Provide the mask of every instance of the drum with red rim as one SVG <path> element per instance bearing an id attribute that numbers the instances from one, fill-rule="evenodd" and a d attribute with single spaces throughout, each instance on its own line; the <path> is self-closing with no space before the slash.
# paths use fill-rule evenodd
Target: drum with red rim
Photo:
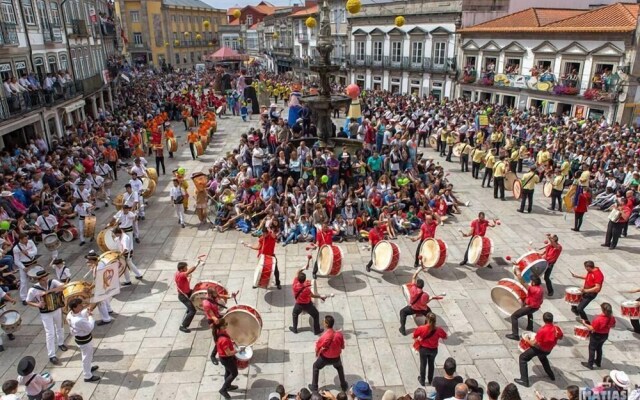
<path id="1" fill-rule="evenodd" d="M 514 268 L 519 270 L 522 277 L 525 282 L 529 283 L 533 275 L 542 276 L 548 266 L 548 262 L 540 255 L 536 251 L 531 251 L 524 254 L 516 260 Z"/>
<path id="2" fill-rule="evenodd" d="M 520 180 L 515 180 L 513 186 L 512 190 L 515 199 L 518 200 L 521 198 L 522 192 L 522 182 L 521 184 Z"/>
<path id="3" fill-rule="evenodd" d="M 545 183 L 543 187 L 543 192 L 544 196 L 548 198 L 551 197 L 552 194 L 553 186 L 552 182 L 545 182 Z"/>
<path id="4" fill-rule="evenodd" d="M 223 318 L 227 324 L 227 332 L 230 338 L 239 346 L 249 346 L 255 343 L 260 337 L 263 324 L 262 318 L 257 310 L 250 306 L 246 305 L 234 305 L 228 309 Z"/>
<path id="5" fill-rule="evenodd" d="M 267 288 L 269 284 L 274 273 L 276 259 L 272 256 L 268 256 L 263 254 L 259 257 L 257 266 L 255 270 L 254 277 L 254 282 L 253 284 L 254 288 L 258 287 L 263 288 Z"/>
<path id="6" fill-rule="evenodd" d="M 199 310 L 203 310 L 202 305 L 203 300 L 208 297 L 208 288 L 214 288 L 218 293 L 223 295 L 228 296 L 228 292 L 221 283 L 211 280 L 205 280 L 199 282 L 194 285 L 190 298 L 195 307 Z M 218 297 L 217 301 L 220 304 L 226 304 L 226 299 Z"/>
<path id="7" fill-rule="evenodd" d="M 509 316 L 522 307 L 527 295 L 527 290 L 521 283 L 511 279 L 502 279 L 498 281 L 497 286 L 494 286 L 491 291 L 491 298 L 500 311 Z"/>
<path id="8" fill-rule="evenodd" d="M 487 237 L 479 236 L 474 236 L 470 245 L 468 255 L 468 259 L 471 264 L 481 268 L 484 267 L 490 263 L 492 252 L 493 254 L 493 243 L 491 239 Z"/>
<path id="9" fill-rule="evenodd" d="M 581 302 L 582 298 L 582 293 L 580 288 L 576 287 L 568 287 L 565 291 L 565 302 L 566 302 L 574 306 L 576 306 Z"/>
<path id="10" fill-rule="evenodd" d="M 389 241 L 383 240 L 376 244 L 373 251 L 374 255 L 373 269 L 379 272 L 386 273 L 394 271 L 397 268 L 400 256 L 400 251 L 398 245 Z"/>
<path id="11" fill-rule="evenodd" d="M 634 301 L 625 301 L 621 303 L 621 312 L 622 316 L 635 320 L 640 319 L 640 301 Z"/>
<path id="12" fill-rule="evenodd" d="M 521 352 L 524 352 L 530 348 L 531 346 L 529 342 L 534 339 L 535 335 L 531 332 L 526 332 L 521 335 L 521 338 L 518 347 Z"/>
<path id="13" fill-rule="evenodd" d="M 318 273 L 319 276 L 329 277 L 338 276 L 341 272 L 343 256 L 342 250 L 339 246 L 333 245 L 324 245 L 319 248 L 317 253 Z"/>
<path id="14" fill-rule="evenodd" d="M 236 359 L 237 369 L 242 370 L 248 368 L 253 355 L 253 351 L 251 347 L 246 345 L 241 351 L 237 345 L 235 347 L 237 351 L 235 355 Z"/>
<path id="15" fill-rule="evenodd" d="M 70 242 L 75 239 L 79 237 L 79 232 L 77 228 L 73 227 L 68 227 L 70 228 L 64 229 L 61 232 L 61 240 L 65 242 Z"/>
<path id="16" fill-rule="evenodd" d="M 584 341 L 588 340 L 591 333 L 589 329 L 584 326 L 574 326 L 574 335 L 576 339 Z"/>
<path id="17" fill-rule="evenodd" d="M 440 268 L 445 264 L 447 256 L 447 251 L 448 249 L 446 244 L 443 240 L 430 238 L 431 239 L 427 239 L 422 243 L 419 255 L 422 257 L 422 263 L 425 268 Z"/>

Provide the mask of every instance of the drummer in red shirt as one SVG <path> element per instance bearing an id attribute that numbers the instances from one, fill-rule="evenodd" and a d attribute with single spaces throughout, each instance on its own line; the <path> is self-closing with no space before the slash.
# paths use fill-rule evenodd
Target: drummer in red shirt
<path id="1" fill-rule="evenodd" d="M 323 332 L 320 327 L 319 313 L 312 300 L 312 298 L 320 298 L 324 303 L 325 297 L 313 293 L 310 281 L 306 280 L 306 274 L 303 272 L 305 268 L 298 269 L 298 271 L 292 283 L 292 287 L 295 303 L 292 316 L 293 322 L 293 326 L 288 327 L 290 331 L 297 334 L 298 320 L 299 315 L 303 312 L 306 312 L 313 319 L 315 336 Z"/>
<path id="2" fill-rule="evenodd" d="M 612 315 L 612 308 L 610 304 L 605 302 L 601 304 L 601 308 L 602 314 L 595 317 L 591 324 L 586 321 L 582 321 L 583 325 L 587 327 L 591 333 L 589 337 L 589 354 L 587 362 L 581 362 L 581 364 L 589 369 L 593 369 L 593 366 L 601 367 L 603 352 L 603 346 L 607 339 L 611 328 L 615 327 L 616 320 Z"/>
<path id="3" fill-rule="evenodd" d="M 411 238 L 412 242 L 420 241 L 417 247 L 415 257 L 414 268 L 418 268 L 420 265 L 419 259 L 421 247 L 424 241 L 435 237 L 436 229 L 439 223 L 439 218 L 437 214 L 427 214 L 420 228 L 420 233 L 416 236 Z"/>
<path id="4" fill-rule="evenodd" d="M 572 277 L 585 280 L 582 292 L 582 298 L 578 306 L 572 306 L 571 309 L 573 313 L 588 323 L 589 321 L 588 317 L 584 311 L 590 302 L 596 298 L 602 287 L 604 280 L 604 276 L 600 269 L 596 267 L 593 261 L 588 260 L 583 263 L 587 273 L 584 277 L 571 272 Z"/>
<path id="5" fill-rule="evenodd" d="M 231 398 L 227 390 L 235 390 L 239 387 L 231 384 L 238 375 L 237 361 L 235 356 L 238 350 L 235 349 L 234 343 L 226 331 L 226 323 L 224 319 L 222 319 L 217 332 L 217 337 L 216 344 L 218 356 L 225 369 L 224 382 L 219 392 L 222 397 L 226 399 Z"/>
<path id="6" fill-rule="evenodd" d="M 588 211 L 588 207 L 591 202 L 591 196 L 589 188 L 584 188 L 584 191 L 578 195 L 577 203 L 574 208 L 574 215 L 575 213 L 574 222 L 574 228 L 571 229 L 574 231 L 579 232 L 583 221 L 584 214 Z"/>
<path id="7" fill-rule="evenodd" d="M 547 356 L 551 353 L 552 349 L 556 346 L 557 342 L 563 338 L 563 333 L 560 327 L 553 323 L 553 314 L 546 311 L 543 315 L 544 326 L 539 329 L 534 339 L 528 341 L 531 347 L 519 355 L 519 365 L 521 377 L 513 380 L 515 382 L 529 388 L 528 368 L 527 363 L 535 357 L 538 357 L 545 371 L 551 380 L 555 381 L 555 376 L 549 362 Z"/>
<path id="8" fill-rule="evenodd" d="M 488 227 L 496 227 L 496 220 L 490 221 L 485 218 L 485 212 L 480 212 L 477 219 L 473 220 L 470 225 L 471 228 L 469 232 L 463 233 L 463 237 L 469 237 L 471 238 L 468 244 L 463 260 L 460 264 L 461 266 L 467 264 L 468 260 L 468 255 L 471 243 L 472 243 L 474 236 L 479 236 L 484 237 L 486 233 Z M 492 268 L 491 263 L 486 267 Z"/>
<path id="9" fill-rule="evenodd" d="M 190 325 L 196 313 L 196 310 L 190 298 L 191 294 L 190 282 L 189 281 L 190 276 L 201 263 L 202 259 L 200 258 L 195 266 L 189 268 L 187 262 L 178 262 L 177 269 L 174 279 L 178 293 L 178 298 L 185 306 L 187 310 L 179 330 L 186 333 L 190 333 L 189 325 Z"/>
<path id="10" fill-rule="evenodd" d="M 552 283 L 550 278 L 553 268 L 559 257 L 562 251 L 562 247 L 559 243 L 558 235 L 546 234 L 548 242 L 547 246 L 542 250 L 538 252 L 547 262 L 548 266 L 544 274 L 544 279 L 546 284 L 548 296 L 553 296 L 554 294 Z"/>
<path id="11" fill-rule="evenodd" d="M 339 234 L 336 232 L 325 222 L 322 223 L 320 230 L 316 232 L 316 241 L 315 245 L 318 250 L 324 245 L 333 245 L 333 236 Z M 316 258 L 312 274 L 313 279 L 317 279 L 318 265 L 318 260 L 316 256 Z"/>
<path id="12" fill-rule="evenodd" d="M 366 266 L 366 271 L 369 272 L 371 271 L 371 266 L 373 265 L 374 257 L 374 251 L 376 244 L 384 239 L 384 233 L 383 233 L 380 225 L 384 223 L 378 221 L 374 221 L 374 226 L 369 232 L 368 238 L 371 248 L 371 258 L 369 262 Z"/>
<path id="13" fill-rule="evenodd" d="M 505 336 L 513 340 L 520 340 L 518 322 L 519 318 L 526 315 L 527 317 L 527 326 L 526 330 L 531 331 L 533 330 L 533 315 L 542 305 L 544 296 L 544 292 L 541 286 L 541 280 L 539 276 L 535 275 L 531 276 L 531 283 L 528 284 L 522 279 L 520 271 L 516 269 L 515 273 L 520 281 L 527 289 L 527 295 L 525 299 L 524 306 L 517 310 L 511 315 L 512 333 Z"/>
<path id="14" fill-rule="evenodd" d="M 250 245 L 244 242 L 244 246 L 258 251 L 258 257 L 263 254 L 266 256 L 272 256 L 274 259 L 274 276 L 276 284 L 277 289 L 281 290 L 280 276 L 278 268 L 278 263 L 277 259 L 275 255 L 275 248 L 277 241 L 278 227 L 273 225 L 269 228 L 265 229 L 264 233 L 260 236 L 258 243 L 254 245 Z"/>
<path id="15" fill-rule="evenodd" d="M 225 309 L 226 307 L 220 303 L 218 299 L 225 301 L 231 297 L 236 295 L 237 293 L 230 295 L 219 293 L 215 288 L 209 287 L 207 290 L 207 297 L 202 302 L 202 308 L 206 318 L 212 331 L 214 342 L 214 346 L 210 358 L 214 365 L 219 365 L 216 356 L 217 328 L 220 324 L 222 319 L 220 308 Z"/>
<path id="16" fill-rule="evenodd" d="M 442 328 L 436 326 L 436 315 L 430 312 L 426 316 L 425 324 L 415 329 L 413 333 L 413 337 L 416 341 L 413 347 L 419 346 L 418 350 L 420 357 L 420 375 L 418 379 L 421 386 L 426 386 L 426 384 L 431 384 L 435 370 L 434 364 L 438 351 L 439 339 L 447 339 L 448 335 Z M 428 379 L 425 383 L 425 371 L 428 364 Z"/>
<path id="17" fill-rule="evenodd" d="M 402 335 L 406 335 L 405 325 L 407 317 L 410 315 L 426 315 L 432 311 L 430 309 L 427 304 L 433 299 L 442 299 L 438 296 L 431 298 L 427 292 L 423 291 L 424 285 L 424 281 L 421 279 L 417 279 L 417 275 L 424 270 L 420 269 L 415 271 L 410 282 L 407 284 L 409 291 L 408 305 L 402 308 L 399 313 L 400 315 L 400 326 L 399 331 Z"/>
<path id="18" fill-rule="evenodd" d="M 318 390 L 319 371 L 328 365 L 332 365 L 337 370 L 341 388 L 345 393 L 349 387 L 345 378 L 343 366 L 341 360 L 341 353 L 345 346 L 344 335 L 339 331 L 334 330 L 335 319 L 330 315 L 326 315 L 324 321 L 325 332 L 317 341 L 315 347 L 315 351 L 317 358 L 313 365 L 313 373 L 312 382 L 308 387 L 313 392 Z"/>

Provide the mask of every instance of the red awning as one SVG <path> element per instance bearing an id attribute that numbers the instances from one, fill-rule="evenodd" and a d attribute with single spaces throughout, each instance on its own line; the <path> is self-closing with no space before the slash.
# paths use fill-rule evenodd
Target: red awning
<path id="1" fill-rule="evenodd" d="M 241 61 L 246 60 L 249 58 L 247 55 L 241 54 L 234 50 L 230 48 L 226 47 L 222 47 L 212 54 L 207 56 L 208 59 L 212 61 L 219 61 L 232 60 Z"/>

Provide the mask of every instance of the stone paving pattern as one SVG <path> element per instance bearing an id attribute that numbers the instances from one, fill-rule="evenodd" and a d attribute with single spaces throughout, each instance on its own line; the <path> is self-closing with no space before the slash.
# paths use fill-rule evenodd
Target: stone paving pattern
<path id="1" fill-rule="evenodd" d="M 50 371 L 58 384 L 67 378 L 78 382 L 74 391 L 94 400 L 217 399 L 224 367 L 212 365 L 208 358 L 212 347 L 211 334 L 200 312 L 195 318 L 190 335 L 177 331 L 186 308 L 177 299 L 173 278 L 178 260 L 193 262 L 198 254 L 208 254 L 206 265 L 193 274 L 192 285 L 202 279 L 216 279 L 230 290 L 240 290 L 239 302 L 258 308 L 264 322 L 261 338 L 254 346 L 254 357 L 248 370 L 242 371 L 235 383 L 242 389 L 231 393 L 234 399 L 264 399 L 280 382 L 293 393 L 310 382 L 316 336 L 312 335 L 307 315 L 302 315 L 299 335 L 288 331 L 294 301 L 290 286 L 296 270 L 306 264 L 305 244 L 276 247 L 283 285 L 282 290 L 251 289 L 257 254 L 240 243 L 256 239 L 235 231 L 221 233 L 199 226 L 192 209 L 187 216 L 187 229 L 180 229 L 169 199 L 170 171 L 180 163 L 189 173 L 206 170 L 216 158 L 235 147 L 241 133 L 259 122 L 242 123 L 236 116 L 219 120 L 220 129 L 202 158 L 192 162 L 188 148 L 182 144 L 175 159 L 167 159 L 167 176 L 161 176 L 156 194 L 151 198 L 146 220 L 141 223 L 141 244 L 135 246 L 135 262 L 145 273 L 143 281 L 124 288 L 111 303 L 116 313 L 114 323 L 94 329 L 95 360 L 102 380 L 97 384 L 82 382 L 80 354 L 71 336 L 66 339 L 71 350 L 58 354 L 63 366 L 55 367 L 48 363 L 43 329 L 37 311 L 18 304 L 15 308 L 22 313 L 23 325 L 15 341 L 4 340 L 6 351 L 0 354 L 0 375 L 3 380 L 16 378 L 16 366 L 21 357 L 32 354 L 37 360 L 37 369 Z M 460 375 L 477 379 L 482 386 L 494 379 L 503 387 L 518 376 L 518 343 L 504 338 L 510 330 L 510 322 L 492 305 L 490 290 L 500 278 L 513 277 L 508 266 L 495 263 L 493 270 L 458 266 L 468 241 L 459 234 L 481 210 L 490 218 L 500 217 L 503 224 L 487 232 L 494 242 L 494 257 L 519 256 L 531 246 L 541 247 L 545 232 L 557 233 L 564 250 L 553 274 L 557 296 L 544 302 L 541 310 L 553 313 L 566 335 L 549 357 L 558 379 L 550 383 L 537 361 L 530 362 L 531 389 L 520 388 L 523 398 L 533 398 L 533 388 L 547 395 L 560 396 L 568 383 L 581 386 L 597 384 L 610 369 L 624 369 L 635 383 L 640 383 L 640 338 L 631 331 L 629 321 L 620 317 L 619 304 L 630 296 L 620 292 L 640 286 L 638 231 L 630 227 L 630 238 L 622 239 L 616 252 L 602 247 L 607 214 L 592 209 L 586 215 L 582 233 L 571 232 L 573 216 L 546 211 L 549 201 L 543 197 L 540 185 L 536 190 L 533 215 L 516 213 L 516 201 L 499 202 L 492 198 L 492 190 L 483 188 L 454 163 L 447 163 L 430 149 L 421 149 L 451 170 L 450 178 L 459 196 L 472 202 L 454 220 L 439 228 L 436 235 L 447 242 L 449 252 L 446 267 L 423 274 L 429 294 L 448 293 L 445 299 L 430 304 L 450 336 L 439 349 L 436 376 L 443 374 L 442 364 L 449 355 L 456 359 Z M 396 241 L 401 250 L 400 267 L 392 274 L 366 273 L 364 267 L 370 256 L 360 242 L 341 243 L 345 256 L 343 272 L 338 278 L 318 280 L 319 293 L 336 295 L 318 306 L 322 316 L 331 313 L 347 337 L 343 360 L 349 384 L 365 378 L 379 397 L 388 388 L 402 395 L 417 388 L 419 358 L 411 350 L 412 338 L 400 336 L 398 311 L 406 304 L 400 286 L 411 278 L 416 243 L 402 237 Z M 579 365 L 587 356 L 587 343 L 573 338 L 574 316 L 562 298 L 565 287 L 582 284 L 571 277 L 570 270 L 583 274 L 582 262 L 592 258 L 605 272 L 604 290 L 586 311 L 591 315 L 599 311 L 598 302 L 607 301 L 613 304 L 618 323 L 605 347 L 603 370 L 590 371 Z M 83 255 L 91 248 L 98 249 L 94 243 L 79 247 L 77 242 L 63 245 L 61 252 L 78 280 L 85 274 Z M 319 385 L 330 390 L 339 388 L 334 368 L 323 369 Z M 105 225 L 115 209 L 99 210 L 99 227 Z M 185 142 L 184 124 L 173 124 L 180 142 Z M 125 182 L 123 170 L 113 190 L 114 197 Z M 541 322 L 541 312 L 535 314 L 536 330 Z M 409 318 L 407 328 L 410 335 L 415 325 Z"/>

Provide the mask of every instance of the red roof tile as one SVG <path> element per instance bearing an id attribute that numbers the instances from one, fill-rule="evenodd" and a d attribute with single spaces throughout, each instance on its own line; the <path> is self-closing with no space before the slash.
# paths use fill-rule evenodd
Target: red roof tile
<path id="1" fill-rule="evenodd" d="M 318 13 L 319 9 L 318 5 L 314 5 L 314 6 L 309 7 L 295 12 L 290 15 L 292 17 L 298 17 L 314 15 Z"/>

